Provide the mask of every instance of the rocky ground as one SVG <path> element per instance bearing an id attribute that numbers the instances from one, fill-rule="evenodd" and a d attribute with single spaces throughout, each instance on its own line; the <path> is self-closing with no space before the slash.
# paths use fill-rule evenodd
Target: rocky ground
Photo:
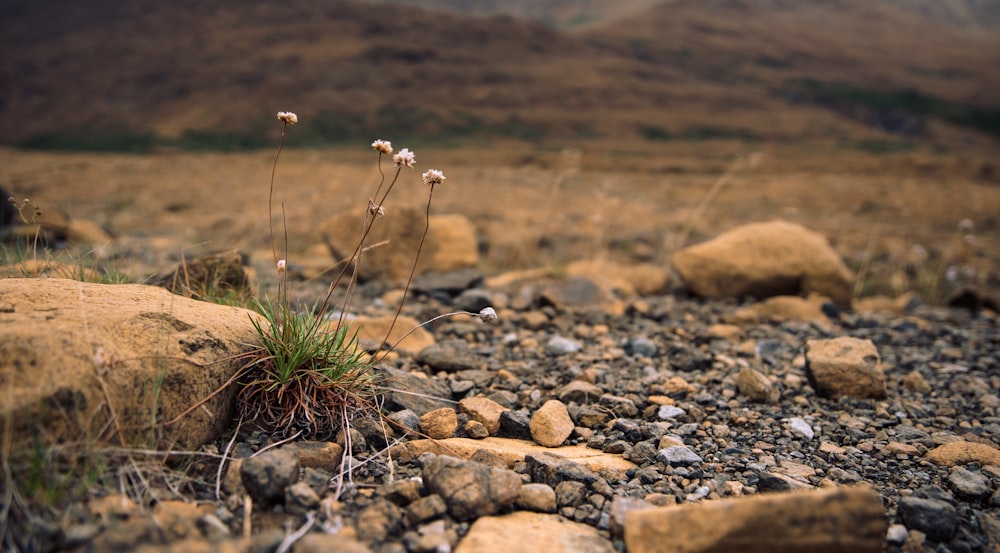
<path id="1" fill-rule="evenodd" d="M 472 270 L 423 277 L 408 312 L 419 319 L 454 308 L 477 311 L 489 303 L 500 313 L 492 326 L 467 316 L 432 326 L 433 345 L 398 353 L 380 367 L 388 381 L 383 410 L 389 426 L 362 417 L 353 421 L 349 455 L 344 455 L 344 437 L 326 442 L 246 430 L 232 441 L 232 427 L 202 454 L 229 452 L 216 499 L 216 457 L 203 457 L 194 483 L 179 495 L 166 486 L 152 491 L 149 504 L 106 492 L 67 508 L 54 521 L 34 527 L 34 534 L 66 550 L 247 551 L 464 551 L 705 551 L 736 547 L 749 551 L 804 550 L 832 543 L 828 551 L 986 551 L 1000 548 L 1000 436 L 997 314 L 929 307 L 917 302 L 871 302 L 846 311 L 831 303 L 790 300 L 794 308 L 687 297 L 683 292 L 620 299 L 581 277 L 484 280 Z M 369 311 L 389 312 L 369 287 Z"/>
<path id="2" fill-rule="evenodd" d="M 648 175 L 574 166 L 567 169 L 462 167 L 448 175 L 484 186 L 459 188 L 433 212 L 423 268 L 395 333 L 449 311 L 495 308 L 500 320 L 489 325 L 474 315 L 446 318 L 412 334 L 377 367 L 384 380 L 380 417 L 354 416 L 349 433 L 307 437 L 292 429 L 236 428 L 233 387 L 225 387 L 254 335 L 248 311 L 185 298 L 213 287 L 192 286 L 199 276 L 256 293 L 274 291 L 273 263 L 259 216 L 265 190 L 220 194 L 269 170 L 271 156 L 108 158 L 15 156 L 4 151 L 21 170 L 10 179 L 13 195 L 64 201 L 78 213 L 46 212 L 45 234 L 88 253 L 65 265 L 21 251 L 0 268 L 0 383 L 3 387 L 3 548 L 22 551 L 496 551 L 1000 551 L 1000 364 L 995 276 L 995 219 L 985 212 L 998 191 L 991 183 L 960 181 L 965 194 L 942 193 L 935 167 L 920 164 L 911 180 L 883 177 L 884 165 L 817 177 L 802 160 L 778 161 L 772 174 L 733 172 L 713 157 L 711 170 Z M 291 298 L 299 306 L 310 305 L 324 293 L 342 224 L 357 228 L 351 210 L 332 214 L 324 199 L 349 190 L 355 181 L 371 181 L 372 171 L 309 152 L 292 155 L 295 179 L 323 170 L 289 192 Z M 421 230 L 424 188 L 418 188 L 370 241 L 394 244 L 372 252 L 354 305 L 365 348 L 377 349 L 402 288 L 388 283 L 409 272 L 414 230 Z M 945 308 L 911 292 L 930 269 L 949 269 L 952 262 L 960 278 L 931 283 L 970 287 Z M 883 277 L 912 293 L 860 299 L 858 283 Z M 202 265 L 190 256 L 178 267 L 179 253 L 206 243 L 240 248 Z M 37 227 L 13 225 L 19 214 L 2 212 L 7 238 L 31 239 Z M 128 264 L 158 286 L 110 284 Z M 191 188 L 186 170 L 212 175 L 217 189 Z M 779 198 L 790 221 L 742 225 L 776 218 L 771 198 Z M 881 194 L 888 185 L 912 188 L 912 194 Z M 719 182 L 722 194 L 699 206 Z M 956 233 L 955 219 L 974 218 Z M 661 206 L 686 205 L 681 215 Z"/>

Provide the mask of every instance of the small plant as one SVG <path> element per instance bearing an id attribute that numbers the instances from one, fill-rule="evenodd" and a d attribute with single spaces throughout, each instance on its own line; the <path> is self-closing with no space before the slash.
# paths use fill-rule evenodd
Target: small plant
<path id="1" fill-rule="evenodd" d="M 279 111 L 277 118 L 282 123 L 281 138 L 272 167 L 268 198 L 269 231 L 274 264 L 278 278 L 276 298 L 254 299 L 254 305 L 261 316 L 252 320 L 261 344 L 247 354 L 239 394 L 242 418 L 280 434 L 289 434 L 295 431 L 318 437 L 332 436 L 359 413 L 377 413 L 378 378 L 374 367 L 379 358 L 360 349 L 356 330 L 348 324 L 347 315 L 351 311 L 359 270 L 366 247 L 366 241 L 376 221 L 386 215 L 385 203 L 404 171 L 415 166 L 415 154 L 405 147 L 395 153 L 390 142 L 376 139 L 370 146 L 378 155 L 377 167 L 380 179 L 364 213 L 360 237 L 352 254 L 341 265 L 322 299 L 308 311 L 295 310 L 289 302 L 287 260 L 287 231 L 284 236 L 284 256 L 279 258 L 272 213 L 276 169 L 288 128 L 298 122 L 297 114 Z M 425 214 L 425 225 L 401 299 L 383 343 L 387 341 L 400 314 L 412 281 L 429 226 L 430 210 L 435 187 L 443 183 L 447 177 L 439 170 L 431 169 L 423 173 L 422 180 L 429 190 Z M 396 171 L 388 179 L 383 167 L 383 160 L 390 155 Z M 337 288 L 344 288 L 343 300 L 335 310 L 332 299 Z M 285 205 L 281 204 L 282 222 Z"/>

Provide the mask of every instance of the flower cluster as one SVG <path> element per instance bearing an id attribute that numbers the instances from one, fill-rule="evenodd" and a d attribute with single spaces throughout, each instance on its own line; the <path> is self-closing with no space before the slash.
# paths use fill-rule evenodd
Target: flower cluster
<path id="1" fill-rule="evenodd" d="M 437 184 L 442 184 L 446 178 L 442 171 L 435 169 L 430 169 L 422 174 L 423 182 L 429 186 L 433 186 Z"/>
<path id="2" fill-rule="evenodd" d="M 288 125 L 293 125 L 297 123 L 298 119 L 297 115 L 293 112 L 283 112 L 277 112 L 277 119 Z"/>
<path id="3" fill-rule="evenodd" d="M 390 142 L 388 141 L 378 139 L 374 141 L 371 145 L 372 149 L 381 153 L 387 155 L 391 154 L 393 150 Z"/>
<path id="4" fill-rule="evenodd" d="M 412 168 L 415 163 L 415 154 L 407 148 L 403 148 L 397 153 L 392 158 L 395 164 L 400 167 Z"/>

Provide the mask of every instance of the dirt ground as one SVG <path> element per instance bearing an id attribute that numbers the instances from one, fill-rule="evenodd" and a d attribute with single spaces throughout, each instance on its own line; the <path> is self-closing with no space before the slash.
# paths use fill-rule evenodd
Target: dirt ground
<path id="1" fill-rule="evenodd" d="M 780 218 L 798 222 L 825 234 L 859 276 L 858 292 L 896 294 L 909 290 L 940 296 L 964 284 L 996 286 L 1000 262 L 1000 175 L 988 152 L 939 153 L 922 150 L 899 153 L 867 153 L 831 145 L 766 145 L 735 142 L 644 142 L 631 145 L 588 143 L 571 147 L 506 144 L 444 149 L 415 147 L 417 168 L 405 171 L 388 204 L 390 209 L 406 205 L 423 206 L 427 192 L 419 174 L 430 167 L 443 170 L 448 180 L 434 192 L 433 213 L 463 213 L 474 222 L 483 254 L 481 268 L 489 274 L 515 268 L 558 266 L 577 259 L 608 257 L 622 262 L 643 261 L 665 264 L 676 247 L 706 239 L 742 223 Z M 171 256 L 232 248 L 253 252 L 268 251 L 267 194 L 274 151 L 229 154 L 164 152 L 147 155 L 30 152 L 0 148 L 0 185 L 18 198 L 28 197 L 43 208 L 96 222 L 118 238 L 112 246 L 95 248 L 91 254 L 136 278 L 161 268 Z M 291 257 L 322 240 L 314 230 L 331 214 L 364 205 L 378 181 L 377 155 L 364 144 L 351 148 L 283 151 L 277 170 L 274 213 L 285 211 Z M 252 262 L 267 262 L 268 256 L 255 254 Z"/>

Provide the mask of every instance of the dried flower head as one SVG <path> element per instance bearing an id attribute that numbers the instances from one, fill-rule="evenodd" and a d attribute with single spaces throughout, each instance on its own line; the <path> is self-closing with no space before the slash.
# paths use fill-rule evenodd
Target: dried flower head
<path id="1" fill-rule="evenodd" d="M 277 263 L 277 270 L 279 274 L 285 272 L 286 270 L 286 260 L 284 259 L 280 259 Z"/>
<path id="2" fill-rule="evenodd" d="M 494 323 L 498 321 L 498 316 L 494 308 L 490 307 L 485 307 L 479 312 L 479 316 L 482 322 L 487 323 Z"/>
<path id="3" fill-rule="evenodd" d="M 442 184 L 446 178 L 442 171 L 435 169 L 430 169 L 422 174 L 423 182 L 429 186 L 433 186 L 437 184 Z"/>
<path id="4" fill-rule="evenodd" d="M 381 217 L 385 215 L 385 211 L 384 207 L 377 204 L 370 197 L 368 208 L 370 214 L 375 218 Z"/>
<path id="5" fill-rule="evenodd" d="M 968 218 L 963 218 L 958 224 L 958 228 L 959 232 L 967 234 L 973 232 L 975 228 L 975 224 L 972 220 Z"/>
<path id="6" fill-rule="evenodd" d="M 298 119 L 297 115 L 293 112 L 277 112 L 277 119 L 288 125 L 293 125 L 297 123 Z"/>
<path id="7" fill-rule="evenodd" d="M 403 148 L 393 156 L 393 160 L 397 166 L 412 168 L 415 163 L 415 154 L 407 148 Z"/>
<path id="8" fill-rule="evenodd" d="M 371 145 L 372 149 L 381 153 L 387 155 L 391 154 L 393 150 L 390 142 L 383 140 L 379 139 L 374 141 Z"/>

